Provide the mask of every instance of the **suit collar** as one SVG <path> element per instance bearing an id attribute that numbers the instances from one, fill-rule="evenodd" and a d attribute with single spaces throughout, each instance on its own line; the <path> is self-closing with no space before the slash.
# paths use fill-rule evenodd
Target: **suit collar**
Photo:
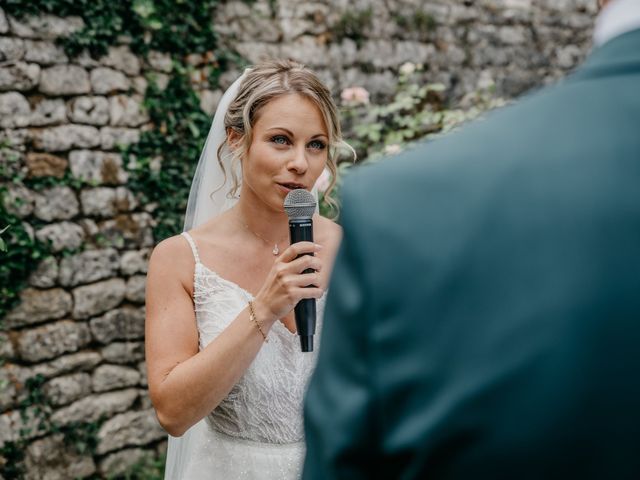
<path id="1" fill-rule="evenodd" d="M 594 50 L 585 63 L 577 72 L 573 78 L 587 78 L 612 75 L 619 75 L 629 73 L 640 73 L 640 28 L 620 35 Z"/>

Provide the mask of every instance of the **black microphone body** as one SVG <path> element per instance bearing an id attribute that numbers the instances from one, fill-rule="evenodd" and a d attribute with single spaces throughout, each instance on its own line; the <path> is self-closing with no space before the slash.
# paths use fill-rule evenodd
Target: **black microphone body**
<path id="1" fill-rule="evenodd" d="M 313 352 L 313 337 L 315 333 L 316 321 L 316 301 L 313 297 L 300 300 L 294 309 L 297 330 L 300 337 L 302 352 Z M 305 219 L 301 220 L 289 220 L 290 238 L 291 244 L 299 242 L 313 242 L 313 223 L 311 219 Z M 311 269 L 306 269 L 303 273 L 312 273 L 316 270 Z M 313 255 L 309 253 L 304 255 Z"/>
<path id="2" fill-rule="evenodd" d="M 314 195 L 303 189 L 297 189 L 289 192 L 284 202 L 284 208 L 289 218 L 290 240 L 291 244 L 302 242 L 313 242 L 313 223 L 312 219 L 317 203 Z M 303 299 L 294 307 L 296 326 L 300 339 L 302 352 L 313 352 L 313 341 L 316 325 L 316 302 L 315 298 Z M 314 269 L 306 269 L 303 273 L 313 273 Z M 304 255 L 314 255 L 310 253 Z"/>

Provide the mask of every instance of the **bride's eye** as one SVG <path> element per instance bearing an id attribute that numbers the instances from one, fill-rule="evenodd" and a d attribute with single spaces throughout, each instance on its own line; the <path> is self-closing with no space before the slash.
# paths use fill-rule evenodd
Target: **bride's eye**
<path id="1" fill-rule="evenodd" d="M 326 146 L 326 145 L 323 141 L 317 140 L 313 140 L 313 141 L 309 143 L 309 147 L 310 147 L 313 149 L 319 150 L 323 150 Z"/>
<path id="2" fill-rule="evenodd" d="M 289 141 L 287 137 L 283 135 L 278 135 L 271 137 L 271 142 L 272 142 L 278 145 L 286 145 L 290 142 Z"/>

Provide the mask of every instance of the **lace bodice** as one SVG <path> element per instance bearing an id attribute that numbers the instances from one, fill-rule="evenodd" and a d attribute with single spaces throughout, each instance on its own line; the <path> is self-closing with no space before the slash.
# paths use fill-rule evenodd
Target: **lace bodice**
<path id="1" fill-rule="evenodd" d="M 207 416 L 207 422 L 212 429 L 227 435 L 254 441 L 280 444 L 298 442 L 303 439 L 302 412 L 303 396 L 307 382 L 315 363 L 326 295 L 317 302 L 317 322 L 314 353 L 301 353 L 298 335 L 290 333 L 281 322 L 276 322 L 269 333 L 269 342 L 265 343 L 248 369 L 226 398 Z M 187 232 L 183 233 L 193 249 L 195 261 L 194 288 L 193 295 L 199 339 L 199 346 L 201 350 L 219 335 L 237 316 L 246 306 L 252 295 L 238 285 L 224 278 L 200 262 L 196 244 Z"/>

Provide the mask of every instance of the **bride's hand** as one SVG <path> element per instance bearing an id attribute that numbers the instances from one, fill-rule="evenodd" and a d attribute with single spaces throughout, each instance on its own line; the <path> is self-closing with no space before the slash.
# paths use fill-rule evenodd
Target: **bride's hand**
<path id="1" fill-rule="evenodd" d="M 275 261 L 262 287 L 256 296 L 254 301 L 272 320 L 281 319 L 289 313 L 302 298 L 320 298 L 323 294 L 326 286 L 324 285 L 325 279 L 320 273 L 322 269 L 322 259 L 313 255 L 321 250 L 322 246 L 309 242 L 299 242 L 288 247 Z M 314 273 L 302 273 L 308 269 L 314 269 Z"/>

